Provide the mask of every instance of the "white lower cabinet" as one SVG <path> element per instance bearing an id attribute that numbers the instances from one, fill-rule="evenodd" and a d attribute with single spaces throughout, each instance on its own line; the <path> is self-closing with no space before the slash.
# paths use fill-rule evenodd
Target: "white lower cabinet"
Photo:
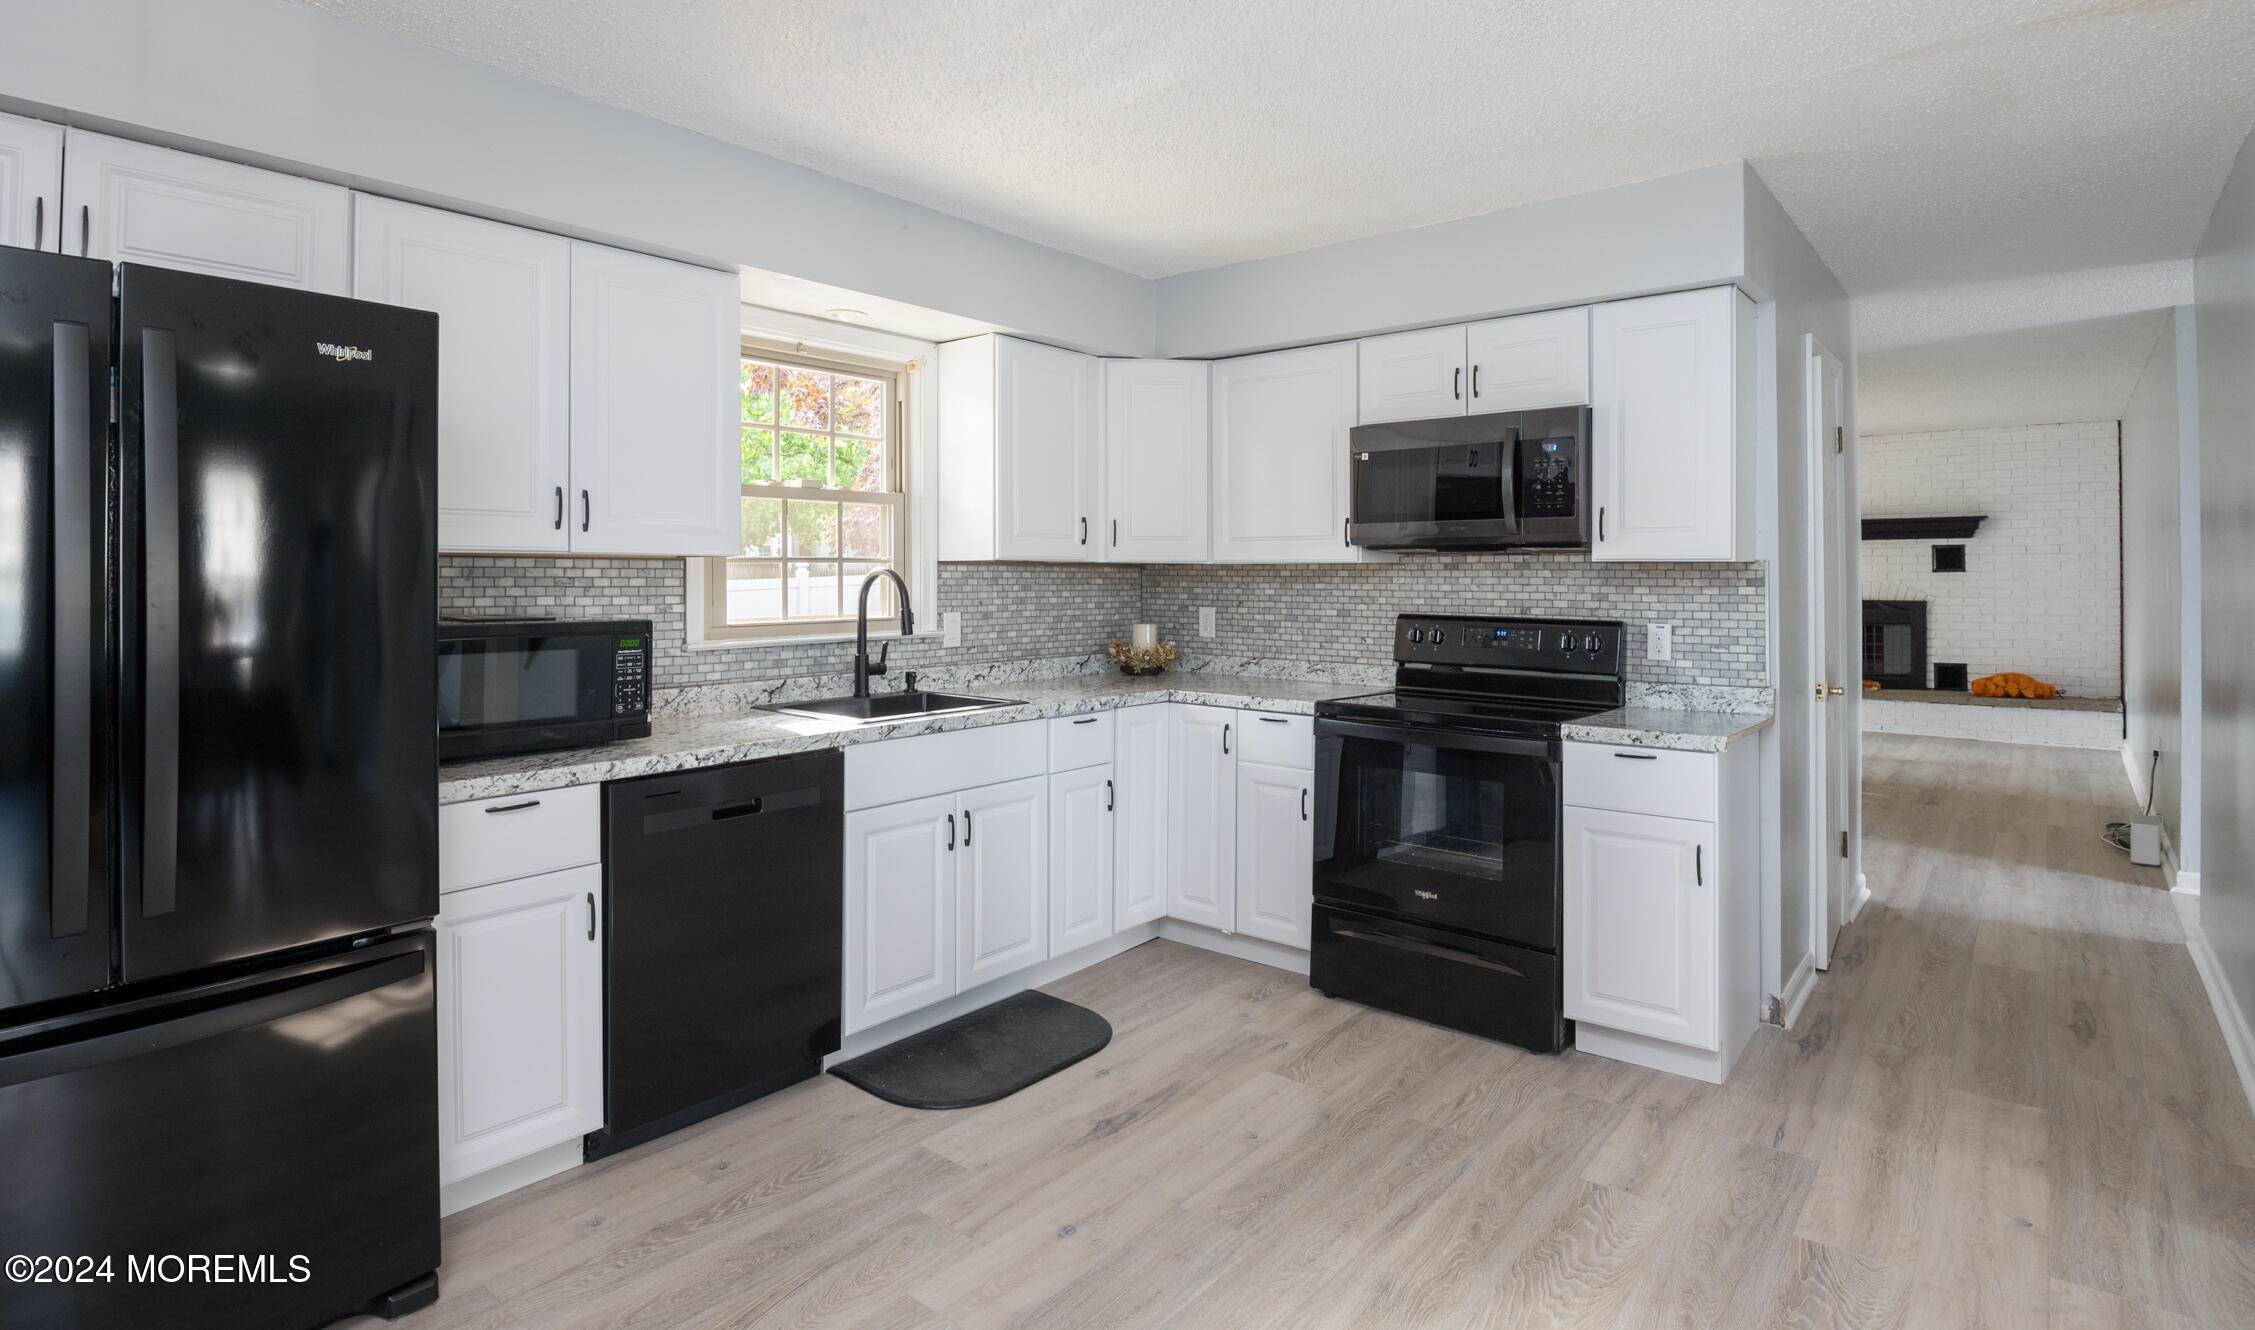
<path id="1" fill-rule="evenodd" d="M 601 867 L 589 865 L 447 893 L 436 921 L 441 1183 L 451 1183 L 581 1136 L 604 1125 Z"/>
<path id="2" fill-rule="evenodd" d="M 1166 913 L 1170 917 L 1231 932 L 1236 927 L 1236 818 L 1235 745 L 1241 738 L 1240 712 L 1235 709 L 1178 703 L 1170 707 L 1168 836 L 1171 871 L 1168 877 Z"/>
<path id="3" fill-rule="evenodd" d="M 1299 948 L 1308 948 L 1311 939 L 1313 770 L 1242 760 L 1236 770 L 1236 862 L 1235 911 L 1237 932 Z"/>
<path id="4" fill-rule="evenodd" d="M 1040 962 L 1049 956 L 1049 889 L 1047 777 L 1037 776 L 967 791 L 961 796 L 962 842 L 956 857 L 959 947 L 958 988 L 969 988 Z"/>
<path id="5" fill-rule="evenodd" d="M 1714 824 L 1645 814 L 1571 807 L 1565 808 L 1565 1008 L 1568 1018 L 1707 1050 L 1716 1048 L 1716 890 L 1710 871 L 1716 860 Z"/>
<path id="6" fill-rule="evenodd" d="M 958 800 L 951 794 L 848 813 L 847 819 L 843 1030 L 852 1034 L 952 995 L 956 990 L 956 849 L 960 836 Z"/>
<path id="7" fill-rule="evenodd" d="M 1114 818 L 1114 925 L 1120 929 L 1158 919 L 1166 915 L 1169 872 L 1169 731 L 1173 706 L 1147 705 L 1122 709 L 1117 715 L 1113 769 L 1116 807 Z"/>
<path id="8" fill-rule="evenodd" d="M 1114 931 L 1117 794 L 1112 764 L 1106 763 L 1048 776 L 1050 820 L 1049 869 L 1050 955 L 1061 955 L 1108 938 Z"/>

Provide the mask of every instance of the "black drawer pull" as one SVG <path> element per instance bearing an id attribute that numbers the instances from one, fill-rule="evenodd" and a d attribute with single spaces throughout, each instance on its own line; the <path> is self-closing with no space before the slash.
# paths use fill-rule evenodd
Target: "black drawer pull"
<path id="1" fill-rule="evenodd" d="M 1073 720 L 1071 723 L 1075 725 L 1083 725 L 1095 723 L 1100 717 L 1094 716 L 1090 716 Z"/>
<path id="2" fill-rule="evenodd" d="M 1633 760 L 1657 760 L 1658 754 L 1646 753 L 1621 752 L 1617 751 L 1613 755 L 1618 758 Z"/>
<path id="3" fill-rule="evenodd" d="M 711 819 L 716 821 L 760 813 L 764 807 L 764 799 L 755 798 L 745 802 L 715 807 L 711 811 Z"/>
<path id="4" fill-rule="evenodd" d="M 518 811 L 539 807 L 541 803 L 539 799 L 534 799 L 511 804 L 490 806 L 482 810 L 488 814 L 494 814 Z"/>
<path id="5" fill-rule="evenodd" d="M 1257 718 L 1264 723 L 1289 724 L 1289 718 L 1273 716 L 1263 715 Z"/>

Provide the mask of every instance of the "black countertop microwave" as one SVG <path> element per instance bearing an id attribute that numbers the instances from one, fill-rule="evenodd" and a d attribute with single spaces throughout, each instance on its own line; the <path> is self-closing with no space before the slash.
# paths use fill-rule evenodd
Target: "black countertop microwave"
<path id="1" fill-rule="evenodd" d="M 1589 472 L 1591 410 L 1587 405 L 1358 426 L 1350 431 L 1352 491 L 1348 543 L 1374 549 L 1490 550 L 1523 547 L 1587 548 L 1593 502 Z"/>
<path id="2" fill-rule="evenodd" d="M 650 735 L 649 703 L 652 624 L 646 620 L 462 619 L 442 619 L 439 625 L 437 667 L 440 761 L 447 762 L 522 753 L 587 747 Z"/>

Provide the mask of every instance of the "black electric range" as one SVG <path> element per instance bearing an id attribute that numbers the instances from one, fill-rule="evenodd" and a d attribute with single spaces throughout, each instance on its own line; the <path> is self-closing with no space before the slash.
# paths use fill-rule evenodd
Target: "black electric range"
<path id="1" fill-rule="evenodd" d="M 1569 1043 L 1560 967 L 1562 872 L 1561 728 L 1567 721 L 1623 706 L 1625 691 L 1624 625 L 1616 621 L 1405 615 L 1396 620 L 1394 690 L 1317 704 L 1317 801 L 1311 982 L 1324 993 L 1547 1052 Z"/>

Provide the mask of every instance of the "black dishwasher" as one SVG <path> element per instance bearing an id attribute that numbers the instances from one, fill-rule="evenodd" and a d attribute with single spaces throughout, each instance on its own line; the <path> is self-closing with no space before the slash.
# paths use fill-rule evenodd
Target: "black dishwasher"
<path id="1" fill-rule="evenodd" d="M 830 751 L 610 783 L 605 788 L 605 872 L 609 914 L 605 957 L 606 1127 L 587 1137 L 588 1158 L 613 1154 L 819 1073 L 822 1056 L 839 1049 L 843 931 L 843 760 Z"/>

